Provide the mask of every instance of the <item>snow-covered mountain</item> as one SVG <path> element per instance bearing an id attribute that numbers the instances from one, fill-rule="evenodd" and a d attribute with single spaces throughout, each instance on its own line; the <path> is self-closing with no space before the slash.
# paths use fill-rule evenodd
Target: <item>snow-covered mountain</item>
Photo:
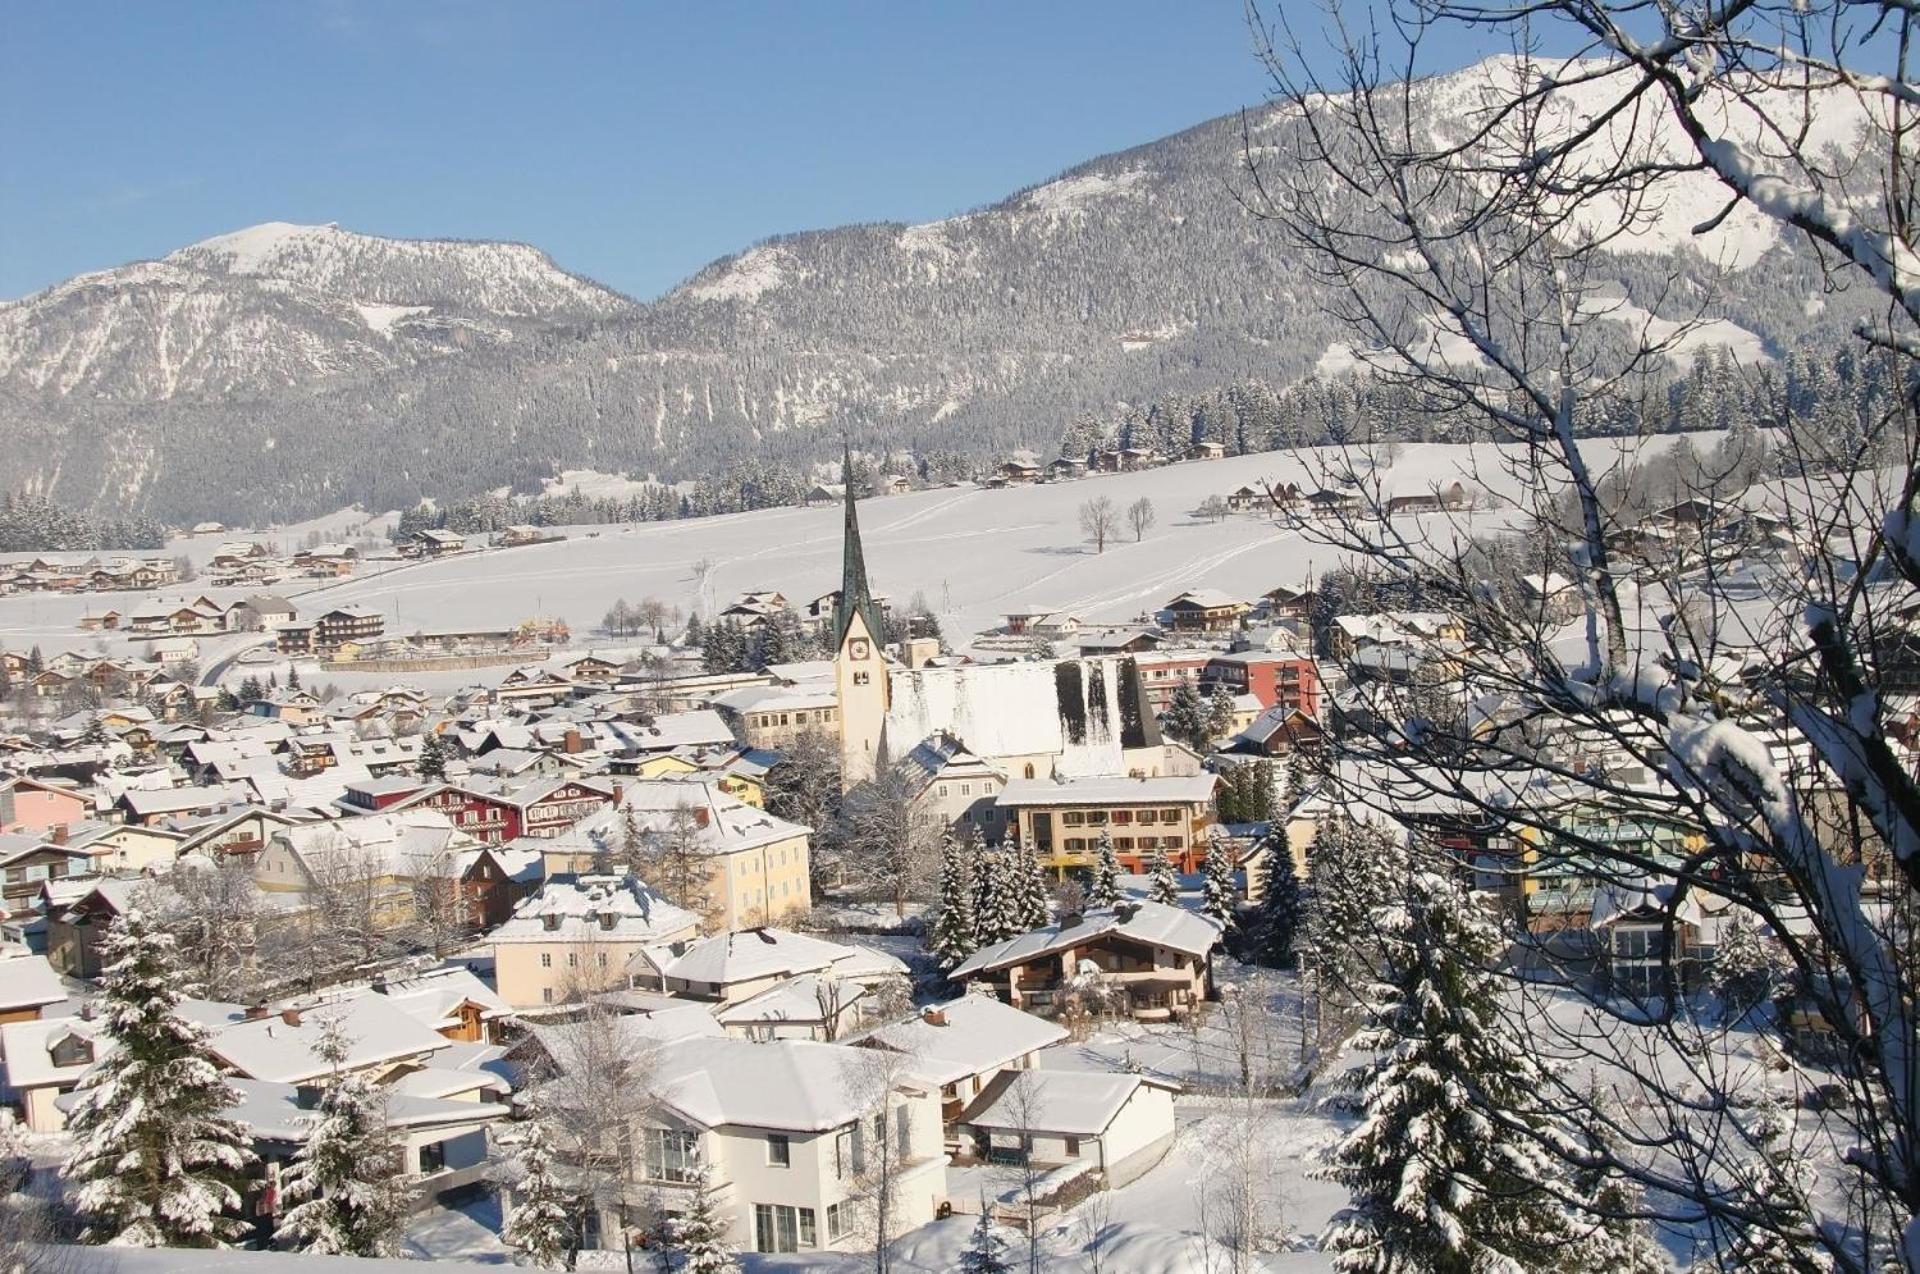
<path id="1" fill-rule="evenodd" d="M 695 478 L 747 457 L 798 466 L 838 452 L 842 426 L 866 445 L 990 454 L 1018 447 L 1051 448 L 1074 418 L 1256 378 L 1277 385 L 1356 364 L 1350 333 L 1326 313 L 1327 293 L 1289 242 L 1235 199 L 1247 137 L 1237 114 L 1086 164 L 988 207 L 922 225 L 865 224 L 775 238 L 712 264 L 661 299 L 640 306 L 560 270 L 534 249 L 500 244 L 405 243 L 321 228 L 264 226 L 183 249 L 162 260 L 76 279 L 0 309 L 0 448 L 24 458 L 23 479 L 76 504 L 130 505 L 172 519 L 302 514 L 356 500 L 384 508 L 515 484 L 528 491 L 564 468 Z M 1737 212 L 1705 238 L 1691 233 L 1724 202 L 1710 178 L 1689 174 L 1664 193 L 1642 234 L 1614 241 L 1605 282 L 1623 343 L 1705 305 L 1710 336 L 1751 360 L 1830 345 L 1872 298 L 1827 289 L 1812 253 L 1768 222 Z M 1496 61 L 1424 84 L 1425 116 L 1444 128 L 1512 65 Z M 1292 117 L 1270 110 L 1251 120 L 1257 153 L 1286 163 Z M 1844 99 L 1817 121 L 1821 143 L 1844 148 L 1860 124 Z M 1598 105 L 1573 91 L 1554 107 L 1569 126 Z"/>
<path id="2" fill-rule="evenodd" d="M 161 259 L 85 274 L 18 301 L 0 304 L 0 382 L 57 395 L 137 403 L 181 396 L 255 393 L 346 375 L 390 370 L 450 352 L 493 344 L 558 325 L 574 326 L 630 312 L 633 303 L 605 288 L 567 273 L 536 249 L 520 244 L 393 240 L 321 226 L 268 223 L 185 247 Z"/>

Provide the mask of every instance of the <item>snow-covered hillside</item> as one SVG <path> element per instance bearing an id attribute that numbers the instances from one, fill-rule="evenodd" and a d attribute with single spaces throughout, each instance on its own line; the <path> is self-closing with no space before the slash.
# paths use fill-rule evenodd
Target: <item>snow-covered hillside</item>
<path id="1" fill-rule="evenodd" d="M 1324 452 L 1268 454 L 1182 464 L 1149 471 L 1012 489 L 942 488 L 862 501 L 858 509 L 874 589 L 903 603 L 921 591 L 955 641 L 1000 624 L 1009 608 L 1066 609 L 1091 622 L 1122 622 L 1150 612 L 1182 590 L 1210 586 L 1250 598 L 1281 584 L 1296 586 L 1340 561 L 1339 555 L 1261 516 L 1237 515 L 1215 523 L 1191 515 L 1202 500 L 1259 480 L 1316 482 L 1323 477 Z M 838 586 L 842 557 L 842 513 L 836 506 L 766 510 L 720 517 L 628 526 L 558 528 L 565 542 L 465 555 L 368 575 L 295 599 L 303 607 L 354 603 L 381 610 L 391 632 L 504 627 L 536 614 L 565 618 L 583 646 L 613 601 L 657 597 L 687 612 L 751 589 L 779 589 L 790 598 L 809 599 Z M 1403 447 L 1387 481 L 1395 492 L 1426 490 L 1444 478 L 1483 482 L 1495 499 L 1459 524 L 1464 529 L 1491 529 L 1505 521 L 1497 500 L 1508 478 L 1492 447 L 1433 444 Z M 0 643 L 10 648 L 81 645 L 73 625 L 99 597 L 31 596 L 0 598 Z M 1119 541 L 1097 554 L 1078 531 L 1078 506 L 1099 495 L 1123 507 L 1144 496 L 1154 502 L 1159 522 L 1140 542 Z M 1594 461 L 1624 448 L 1658 451 L 1670 438 L 1645 443 L 1595 441 Z M 704 558 L 714 563 L 707 604 L 700 598 L 691 566 Z M 1430 514 L 1423 524 L 1439 539 L 1455 534 L 1446 518 Z"/>

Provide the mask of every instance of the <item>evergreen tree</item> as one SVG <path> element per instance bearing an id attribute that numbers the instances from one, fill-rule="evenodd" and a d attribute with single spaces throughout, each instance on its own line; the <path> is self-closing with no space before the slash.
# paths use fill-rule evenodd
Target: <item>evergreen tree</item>
<path id="1" fill-rule="evenodd" d="M 1487 969 L 1502 949 L 1496 926 L 1447 873 L 1422 869 L 1410 873 L 1395 902 L 1373 912 L 1383 951 L 1367 1003 L 1368 1023 L 1354 1042 L 1371 1057 L 1345 1079 L 1365 1106 L 1362 1121 L 1327 1153 L 1323 1176 L 1349 1190 L 1352 1200 L 1322 1236 L 1338 1270 L 1462 1271 L 1545 1268 L 1558 1264 L 1576 1234 L 1548 1186 L 1559 1179 L 1556 1162 L 1543 1144 L 1557 1140 L 1558 1128 L 1533 1111 L 1545 1074 L 1499 1016 L 1498 983 Z"/>
<path id="2" fill-rule="evenodd" d="M 552 1147 L 543 1121 L 537 1116 L 524 1123 L 525 1132 L 517 1154 L 521 1176 L 514 1189 L 515 1202 L 507 1216 L 500 1235 L 505 1245 L 539 1267 L 553 1267 L 577 1244 L 574 1214 L 578 1201 L 563 1188 L 554 1173 Z"/>
<path id="3" fill-rule="evenodd" d="M 1307 770 L 1305 757 L 1302 751 L 1296 746 L 1288 754 L 1286 764 L 1286 779 L 1285 800 L 1288 813 L 1295 809 L 1305 797 L 1307 788 Z"/>
<path id="4" fill-rule="evenodd" d="M 111 736 L 102 717 L 95 713 L 80 738 L 80 743 L 90 747 L 104 746 L 111 741 Z"/>
<path id="5" fill-rule="evenodd" d="M 1036 855 L 1025 851 L 1016 838 L 1010 841 L 1010 853 L 1015 871 L 1017 932 L 1026 932 L 1047 926 L 1052 920 L 1050 891 L 1047 873 Z"/>
<path id="6" fill-rule="evenodd" d="M 1377 937 L 1374 911 L 1397 897 L 1406 867 L 1405 848 L 1398 838 L 1366 822 L 1353 822 L 1332 814 L 1320 823 L 1308 848 L 1309 891 L 1312 901 L 1309 917 L 1309 937 L 1325 992 L 1352 1000 L 1373 976 L 1371 968 Z"/>
<path id="7" fill-rule="evenodd" d="M 103 946 L 101 1021 L 111 1051 L 81 1077 L 68 1130 L 78 1144 L 61 1170 L 77 1187 L 73 1203 L 86 1221 L 87 1242 L 146 1247 L 220 1247 L 244 1236 L 247 1226 L 237 1218 L 244 1170 L 254 1161 L 247 1135 L 227 1114 L 241 1095 L 219 1072 L 207 1050 L 204 1030 L 178 1013 L 180 975 L 173 937 L 152 925 L 140 907 L 131 907 L 108 929 Z"/>
<path id="8" fill-rule="evenodd" d="M 262 699 L 265 695 L 264 687 L 257 676 L 250 674 L 242 680 L 238 692 L 238 697 L 244 706 Z"/>
<path id="9" fill-rule="evenodd" d="M 275 1243 L 283 1248 L 322 1255 L 393 1256 L 412 1204 L 401 1148 L 387 1126 L 384 1093 L 359 1074 L 341 1070 L 349 1047 L 336 1019 L 324 1022 L 315 1052 L 331 1066 L 330 1083 L 323 1089 L 306 1138 L 282 1174 L 284 1210 L 275 1228 Z"/>
<path id="10" fill-rule="evenodd" d="M 1238 895 L 1233 852 L 1224 835 L 1216 835 L 1210 839 L 1203 875 L 1203 913 L 1221 922 L 1223 927 L 1232 924 L 1237 912 Z"/>
<path id="11" fill-rule="evenodd" d="M 1191 682 L 1182 681 L 1175 691 L 1161 719 L 1162 730 L 1167 736 L 1197 749 L 1204 749 L 1208 732 L 1207 709 L 1196 688 Z"/>
<path id="12" fill-rule="evenodd" d="M 45 661 L 40 647 L 37 643 L 31 647 L 25 663 L 26 672 L 32 676 L 36 676 L 45 671 Z"/>
<path id="13" fill-rule="evenodd" d="M 1710 986 L 1721 998 L 1731 1018 L 1740 1018 L 1768 996 L 1783 971 L 1784 957 L 1778 954 L 1757 923 L 1745 911 L 1739 911 L 1725 924 L 1709 975 Z"/>
<path id="14" fill-rule="evenodd" d="M 1156 846 L 1149 863 L 1149 897 L 1152 901 L 1169 905 L 1177 905 L 1179 898 L 1179 882 L 1170 859 L 1166 855 L 1163 848 Z"/>
<path id="15" fill-rule="evenodd" d="M 943 971 L 951 970 L 975 950 L 978 926 L 975 910 L 977 888 L 975 859 L 965 842 L 955 837 L 950 828 L 942 841 L 937 909 L 928 938 L 928 949 L 936 956 Z"/>
<path id="16" fill-rule="evenodd" d="M 1235 716 L 1234 696 L 1224 684 L 1218 684 L 1205 703 L 1205 722 L 1207 743 L 1223 738 L 1232 733 Z"/>
<path id="17" fill-rule="evenodd" d="M 445 781 L 447 766 L 447 749 L 439 733 L 429 731 L 423 738 L 416 762 L 416 775 L 422 779 L 437 782 Z"/>
<path id="18" fill-rule="evenodd" d="M 1296 948 L 1303 926 L 1305 908 L 1300 882 L 1294 867 L 1294 861 L 1283 830 L 1268 834 L 1270 855 L 1265 869 L 1262 894 L 1248 925 L 1248 956 L 1255 962 L 1268 967 L 1291 968 L 1297 964 Z"/>
<path id="19" fill-rule="evenodd" d="M 1024 931 L 1019 927 L 1019 883 L 1015 878 L 1018 868 L 1008 849 L 1004 848 L 984 855 L 978 878 L 975 910 L 976 928 L 976 949 L 1004 941 Z"/>
<path id="20" fill-rule="evenodd" d="M 1012 1274 L 1013 1268 L 1007 1243 L 996 1231 L 983 1195 L 980 1215 L 968 1248 L 960 1254 L 959 1274 Z"/>
<path id="21" fill-rule="evenodd" d="M 297 666 L 289 663 L 289 673 L 286 685 L 289 690 L 296 690 L 302 688 Z"/>
<path id="22" fill-rule="evenodd" d="M 1597 1117 L 1580 1129 L 1586 1152 L 1579 1159 L 1571 1181 L 1571 1197 L 1581 1203 L 1574 1220 L 1586 1231 L 1572 1250 L 1566 1268 L 1624 1274 L 1665 1274 L 1672 1266 L 1645 1223 L 1638 1219 L 1644 1206 L 1642 1192 L 1610 1165 L 1617 1161 L 1608 1130 L 1612 1103 L 1595 1079 L 1586 1095 L 1586 1105 Z"/>
<path id="23" fill-rule="evenodd" d="M 703 1165 L 698 1171 L 694 1191 L 683 1214 L 669 1223 L 666 1234 L 666 1249 L 677 1257 L 679 1274 L 739 1274 L 740 1264 L 726 1241 L 728 1225 L 712 1186 L 708 1169 Z"/>
<path id="24" fill-rule="evenodd" d="M 1096 859 L 1086 896 L 1088 907 L 1109 908 L 1119 902 L 1122 896 L 1118 880 L 1119 866 L 1110 829 L 1103 828 L 1097 842 Z"/>

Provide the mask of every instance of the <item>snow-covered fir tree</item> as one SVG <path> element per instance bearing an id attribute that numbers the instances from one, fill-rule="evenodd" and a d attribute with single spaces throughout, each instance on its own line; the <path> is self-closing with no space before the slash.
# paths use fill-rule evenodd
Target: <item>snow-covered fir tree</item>
<path id="1" fill-rule="evenodd" d="M 1052 921 L 1051 894 L 1047 872 L 1036 855 L 1025 851 L 1016 839 L 1011 841 L 1009 851 L 1016 874 L 1016 934 L 1044 927 Z"/>
<path id="2" fill-rule="evenodd" d="M 1262 872 L 1262 888 L 1259 900 L 1247 922 L 1247 954 L 1255 963 L 1274 968 L 1293 968 L 1298 962 L 1297 949 L 1305 919 L 1305 900 L 1284 831 L 1277 830 L 1269 835 L 1267 860 Z"/>
<path id="3" fill-rule="evenodd" d="M 1163 848 L 1156 846 L 1149 862 L 1149 881 L 1148 896 L 1152 901 L 1169 905 L 1177 905 L 1179 900 L 1179 882 L 1171 861 L 1167 856 Z"/>
<path id="4" fill-rule="evenodd" d="M 1210 837 L 1203 875 L 1203 912 L 1225 926 L 1231 924 L 1237 914 L 1238 892 L 1233 850 L 1224 834 L 1217 834 Z"/>
<path id="5" fill-rule="evenodd" d="M 942 971 L 950 970 L 964 960 L 976 947 L 978 927 L 975 910 L 977 890 L 977 859 L 966 840 L 956 837 L 949 828 L 942 841 L 936 910 L 928 937 L 928 948 L 938 959 Z"/>
<path id="6" fill-rule="evenodd" d="M 1086 893 L 1087 905 L 1092 908 L 1108 908 L 1120 901 L 1119 868 L 1111 831 L 1104 827 L 1097 840 L 1096 859 Z"/>
<path id="7" fill-rule="evenodd" d="M 445 779 L 448 759 L 446 746 L 439 734 L 429 731 L 422 740 L 416 763 L 417 777 L 437 782 Z"/>
<path id="8" fill-rule="evenodd" d="M 1235 715 L 1234 697 L 1224 684 L 1219 684 L 1205 702 L 1205 724 L 1208 742 L 1226 737 L 1232 732 Z"/>
<path id="9" fill-rule="evenodd" d="M 221 1247 L 245 1235 L 247 1226 L 238 1217 L 242 1175 L 254 1160 L 247 1135 L 227 1112 L 240 1101 L 240 1093 L 222 1076 L 207 1050 L 204 1030 L 178 1013 L 180 977 L 173 939 L 135 905 L 108 929 L 103 945 L 101 1022 L 108 1053 L 80 1079 L 68 1128 L 77 1145 L 62 1167 L 63 1175 L 74 1184 L 73 1203 L 85 1221 L 87 1242 L 146 1247 Z"/>
<path id="10" fill-rule="evenodd" d="M 1308 848 L 1309 940 L 1324 990 L 1337 998 L 1356 999 L 1371 979 L 1377 936 L 1373 915 L 1377 908 L 1398 898 L 1408 870 L 1405 843 L 1400 836 L 1365 821 L 1353 821 L 1335 815 L 1321 821 Z"/>
<path id="11" fill-rule="evenodd" d="M 1006 848 L 983 854 L 976 884 L 975 925 L 976 949 L 1001 942 L 1023 931 L 1018 926 L 1020 884 L 1015 878 L 1018 867 Z"/>
<path id="12" fill-rule="evenodd" d="M 1709 974 L 1710 986 L 1721 998 L 1731 1016 L 1740 1018 L 1770 995 L 1785 972 L 1783 958 L 1753 918 L 1743 911 L 1736 910 L 1723 929 Z"/>
<path id="13" fill-rule="evenodd" d="M 332 1067 L 306 1138 L 282 1174 L 283 1211 L 275 1229 L 275 1243 L 282 1248 L 325 1255 L 393 1256 L 413 1202 L 400 1145 L 388 1127 L 384 1094 L 361 1075 L 341 1069 L 350 1047 L 335 1018 L 323 1022 L 316 1053 Z"/>
<path id="14" fill-rule="evenodd" d="M 1163 732 L 1170 737 L 1197 749 L 1204 749 L 1208 740 L 1208 712 L 1205 704 L 1192 682 L 1183 681 L 1175 690 L 1160 721 Z"/>
<path id="15" fill-rule="evenodd" d="M 959 1274 L 1012 1274 L 1013 1268 L 1009 1246 L 996 1230 L 983 1196 L 979 1219 L 973 1231 L 969 1245 L 960 1255 Z"/>
<path id="16" fill-rule="evenodd" d="M 1365 1107 L 1360 1123 L 1327 1153 L 1321 1175 L 1349 1190 L 1352 1202 L 1330 1223 L 1321 1240 L 1338 1270 L 1456 1272 L 1553 1268 L 1578 1232 L 1548 1186 L 1560 1179 L 1558 1161 L 1544 1148 L 1560 1131 L 1534 1104 L 1545 1083 L 1540 1066 L 1499 1017 L 1498 986 L 1488 968 L 1501 949 L 1497 927 L 1446 872 L 1423 868 L 1411 872 L 1395 901 L 1374 911 L 1381 942 L 1380 964 L 1366 1004 L 1368 1021 L 1354 1043 L 1371 1057 L 1345 1079 Z"/>
<path id="17" fill-rule="evenodd" d="M 694 1190 L 686 1203 L 686 1210 L 667 1224 L 665 1239 L 666 1248 L 676 1259 L 675 1269 L 681 1274 L 739 1274 L 740 1264 L 726 1241 L 727 1223 L 711 1182 L 709 1170 L 703 1165 L 698 1171 Z"/>
<path id="18" fill-rule="evenodd" d="M 551 1142 L 543 1120 L 536 1115 L 522 1124 L 523 1133 L 515 1156 L 519 1173 L 512 1192 L 512 1202 L 501 1231 L 501 1240 L 510 1248 L 535 1266 L 550 1268 L 559 1264 L 578 1244 L 575 1214 L 579 1201 L 568 1192 L 555 1175 Z"/>

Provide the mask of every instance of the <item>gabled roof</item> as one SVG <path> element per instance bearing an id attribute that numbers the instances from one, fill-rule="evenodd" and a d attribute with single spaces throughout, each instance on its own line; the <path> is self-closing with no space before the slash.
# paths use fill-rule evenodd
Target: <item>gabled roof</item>
<path id="1" fill-rule="evenodd" d="M 17 955 L 10 958 L 0 959 L 0 1011 L 43 1007 L 66 999 L 68 994 L 59 977 L 43 955 Z"/>
<path id="2" fill-rule="evenodd" d="M 1119 1073 L 1022 1070 L 1001 1072 L 963 1111 L 958 1122 L 981 1128 L 1090 1137 L 1103 1135 L 1130 1099 L 1142 1086 L 1178 1091 L 1176 1085 L 1139 1075 Z"/>
<path id="3" fill-rule="evenodd" d="M 798 933 L 777 929 L 763 928 L 718 934 L 695 943 L 663 968 L 664 975 L 673 979 L 726 986 L 773 976 L 789 976 L 847 965 L 869 973 L 906 972 L 906 966 L 894 958 L 867 948 L 845 945 Z"/>
<path id="4" fill-rule="evenodd" d="M 298 1024 L 291 1024 L 278 1013 L 216 1027 L 209 1032 L 208 1047 L 213 1054 L 244 1077 L 289 1084 L 327 1074 L 333 1066 L 318 1053 L 324 1023 L 337 1022 L 349 1050 L 342 1064 L 347 1070 L 357 1070 L 447 1048 L 450 1041 L 380 995 L 364 994 L 306 1007 L 297 1012 Z"/>
<path id="5" fill-rule="evenodd" d="M 1124 938 L 1144 945 L 1165 947 L 1199 959 L 1221 942 L 1221 928 L 1211 920 L 1182 908 L 1143 900 L 1110 909 L 1091 910 L 1075 920 L 1059 922 L 981 949 L 953 970 L 952 978 L 1023 964 L 1109 935 Z"/>
<path id="6" fill-rule="evenodd" d="M 914 1070 L 934 1083 L 945 1084 L 970 1076 L 986 1074 L 1009 1065 L 1027 1054 L 1067 1039 L 1070 1033 L 1059 1024 L 1034 1016 L 987 995 L 965 995 L 944 1003 L 927 1006 L 907 1019 L 872 1029 L 859 1040 L 912 1056 Z"/>
<path id="7" fill-rule="evenodd" d="M 661 1046 L 652 1060 L 661 1102 L 703 1128 L 734 1125 L 802 1132 L 823 1132 L 843 1126 L 864 1115 L 879 1094 L 868 1092 L 879 1083 L 871 1053 L 838 1045 L 795 1040 L 756 1042 L 733 1038 L 689 1038 Z"/>
<path id="8" fill-rule="evenodd" d="M 583 875 L 549 877 L 539 892 L 520 902 L 512 916 L 488 936 L 489 943 L 546 943 L 590 941 L 657 943 L 686 933 L 696 926 L 697 918 L 632 876 Z M 549 916 L 553 917 L 554 928 L 547 928 Z"/>

